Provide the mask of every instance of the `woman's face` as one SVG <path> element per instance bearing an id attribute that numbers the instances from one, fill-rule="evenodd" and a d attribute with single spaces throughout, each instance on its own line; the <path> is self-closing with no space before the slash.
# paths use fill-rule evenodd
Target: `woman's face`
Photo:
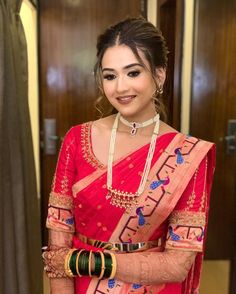
<path id="1" fill-rule="evenodd" d="M 140 57 L 145 65 L 145 67 L 139 62 L 130 48 L 125 45 L 117 45 L 107 49 L 104 54 L 102 61 L 102 81 L 104 93 L 111 104 L 125 117 L 130 120 L 137 121 L 144 121 L 154 116 L 155 111 L 154 102 L 152 96 L 156 90 L 156 86 L 151 73 L 149 64 L 144 55 L 141 51 L 138 51 Z M 165 70 L 159 67 L 156 72 L 156 77 L 155 77 L 157 85 L 163 85 L 165 78 Z"/>

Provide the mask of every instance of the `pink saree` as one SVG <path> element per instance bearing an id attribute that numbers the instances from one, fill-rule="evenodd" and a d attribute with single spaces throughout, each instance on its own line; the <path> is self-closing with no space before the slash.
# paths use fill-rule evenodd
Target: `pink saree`
<path id="1" fill-rule="evenodd" d="M 159 136 L 156 146 L 151 169 L 145 189 L 139 198 L 138 205 L 128 213 L 123 209 L 111 205 L 110 200 L 105 198 L 107 194 L 106 183 L 106 166 L 99 162 L 93 153 L 91 143 L 91 123 L 87 123 L 73 127 L 67 134 L 62 145 L 56 170 L 49 201 L 47 224 L 48 228 L 74 233 L 73 247 L 97 250 L 103 249 L 83 243 L 77 236 L 78 232 L 90 238 L 107 242 L 134 243 L 158 240 L 156 247 L 148 250 L 160 252 L 167 249 L 196 251 L 197 255 L 194 263 L 184 283 L 164 283 L 160 285 L 148 285 L 128 284 L 115 280 L 101 280 L 87 277 L 75 278 L 75 293 L 151 293 L 172 294 L 199 293 L 199 282 L 205 242 L 209 205 L 209 198 L 215 163 L 215 149 L 214 144 L 178 133 L 169 133 Z M 139 184 L 148 151 L 149 143 L 115 162 L 113 169 L 113 187 L 135 193 Z"/>

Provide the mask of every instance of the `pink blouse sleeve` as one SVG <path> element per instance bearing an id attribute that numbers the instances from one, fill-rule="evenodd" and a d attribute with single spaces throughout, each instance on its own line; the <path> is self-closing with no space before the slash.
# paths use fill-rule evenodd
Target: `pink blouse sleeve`
<path id="1" fill-rule="evenodd" d="M 73 205 L 72 184 L 73 186 L 76 174 L 75 158 L 76 148 L 76 143 L 74 134 L 74 130 L 75 129 L 71 128 L 66 135 L 63 141 L 59 155 L 50 195 L 49 199 L 48 208 L 48 214 L 46 223 L 46 227 L 51 229 L 73 233 L 75 228 L 74 228 Z"/>
<path id="2" fill-rule="evenodd" d="M 209 154 L 203 159 L 189 183 L 174 210 L 169 217 L 169 223 L 166 244 L 166 248 L 171 249 L 191 250 L 192 251 L 202 252 L 206 235 L 207 224 L 209 208 L 209 201 L 212 182 L 215 164 L 215 149 L 214 147 L 209 152 Z"/>

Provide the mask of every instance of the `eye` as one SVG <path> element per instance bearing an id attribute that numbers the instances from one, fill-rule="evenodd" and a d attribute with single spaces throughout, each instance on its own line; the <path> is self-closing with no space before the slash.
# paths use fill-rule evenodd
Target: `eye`
<path id="1" fill-rule="evenodd" d="M 128 74 L 129 77 L 137 77 L 140 73 L 140 71 L 136 70 L 132 70 L 134 71 L 130 71 Z"/>
<path id="2" fill-rule="evenodd" d="M 104 79 L 111 81 L 109 80 L 113 80 L 117 77 L 113 74 L 107 74 L 103 76 L 103 80 Z"/>

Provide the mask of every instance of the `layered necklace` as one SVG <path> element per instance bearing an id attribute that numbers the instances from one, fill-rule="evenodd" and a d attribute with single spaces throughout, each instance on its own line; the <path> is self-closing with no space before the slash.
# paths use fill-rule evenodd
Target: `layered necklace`
<path id="1" fill-rule="evenodd" d="M 108 161 L 107 170 L 107 185 L 108 193 L 105 199 L 110 199 L 111 205 L 129 210 L 134 206 L 138 205 L 138 198 L 144 190 L 148 175 L 150 171 L 151 165 L 152 160 L 155 149 L 157 137 L 159 132 L 159 113 L 153 118 L 149 120 L 142 123 L 129 122 L 126 120 L 118 113 L 116 117 L 112 128 L 110 140 Z M 114 154 L 116 137 L 117 133 L 118 123 L 120 119 L 127 126 L 131 127 L 131 133 L 132 135 L 136 134 L 138 128 L 145 127 L 154 123 L 155 121 L 155 125 L 151 140 L 150 145 L 145 164 L 138 190 L 134 193 L 129 192 L 121 190 L 115 189 L 112 186 L 112 174 Z"/>

